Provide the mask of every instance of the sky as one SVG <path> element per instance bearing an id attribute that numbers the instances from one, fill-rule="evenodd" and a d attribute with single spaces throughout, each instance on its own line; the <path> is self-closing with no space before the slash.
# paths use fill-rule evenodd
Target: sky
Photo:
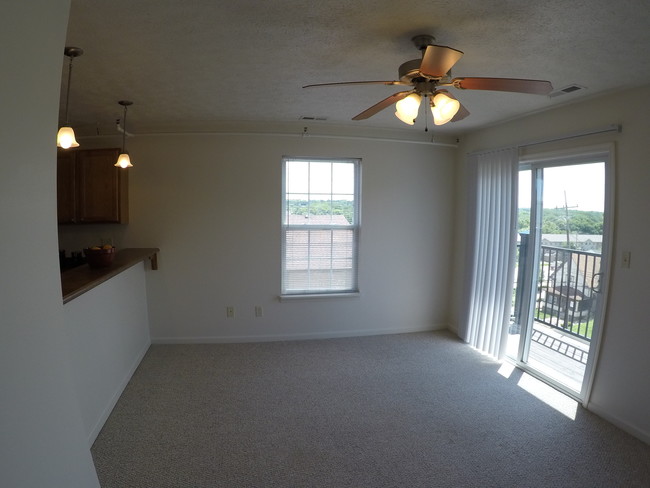
<path id="1" fill-rule="evenodd" d="M 544 208 L 565 208 L 565 193 L 566 191 L 566 204 L 570 209 L 584 211 L 604 211 L 604 196 L 605 190 L 604 163 L 592 163 L 567 166 L 544 168 L 544 199 L 543 204 Z M 519 207 L 524 208 L 530 208 L 530 199 L 530 171 L 521 171 L 519 181 Z"/>

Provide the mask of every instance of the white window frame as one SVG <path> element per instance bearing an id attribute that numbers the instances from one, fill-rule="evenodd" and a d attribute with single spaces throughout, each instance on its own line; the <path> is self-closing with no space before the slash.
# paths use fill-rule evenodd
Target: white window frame
<path id="1" fill-rule="evenodd" d="M 359 295 L 358 275 L 360 224 L 361 180 L 361 159 L 355 158 L 306 158 L 283 156 L 282 161 L 282 242 L 281 299 L 332 297 L 344 297 L 355 296 Z M 339 163 L 352 164 L 354 168 L 353 223 L 346 225 L 342 225 L 333 221 L 329 223 L 322 222 L 296 225 L 289 222 L 287 179 L 287 166 L 288 162 L 320 163 Z M 287 236 L 292 231 L 306 231 L 332 231 L 332 237 L 336 231 L 350 231 L 352 236 L 352 253 L 346 259 L 351 262 L 351 266 L 344 268 L 351 273 L 346 287 L 331 286 L 327 287 L 313 285 L 308 278 L 306 286 L 298 288 L 290 285 L 291 280 L 287 278 L 287 252 L 289 246 Z M 307 264 L 303 271 L 309 276 L 313 270 L 311 258 L 311 248 L 308 244 L 307 255 Z M 331 242 L 332 256 L 334 253 L 335 242 Z M 331 276 L 337 268 L 330 267 L 329 271 Z M 312 193 L 307 191 L 308 201 L 310 200 Z M 334 198 L 336 194 L 331 192 L 329 197 Z M 335 261 L 334 257 L 330 261 Z M 333 262 L 329 266 L 334 266 Z"/>

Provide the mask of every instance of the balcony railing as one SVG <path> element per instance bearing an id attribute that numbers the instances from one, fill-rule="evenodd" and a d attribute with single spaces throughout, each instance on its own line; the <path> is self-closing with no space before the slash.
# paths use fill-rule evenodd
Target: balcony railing
<path id="1" fill-rule="evenodd" d="M 542 245 L 540 252 L 535 301 L 533 316 L 534 320 L 571 335 L 590 341 L 595 313 L 596 301 L 600 283 L 601 254 L 596 253 Z M 525 267 L 526 251 L 528 244 L 528 234 L 522 234 L 519 249 L 517 281 L 521 283 Z M 513 319 L 516 325 L 520 323 L 522 300 L 521 287 L 516 287 Z"/>

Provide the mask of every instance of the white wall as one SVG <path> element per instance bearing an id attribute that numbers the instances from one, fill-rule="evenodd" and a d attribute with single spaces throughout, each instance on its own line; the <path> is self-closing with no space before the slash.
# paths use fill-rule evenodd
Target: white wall
<path id="1" fill-rule="evenodd" d="M 63 51 L 69 4 L 68 0 L 3 1 L 0 19 L 0 57 L 3 61 L 3 72 L 0 78 L 0 104 L 2 111 L 0 134 L 0 227 L 2 234 L 0 253 L 2 288 L 0 297 L 0 486 L 14 488 L 41 487 L 99 487 L 79 415 L 79 406 L 71 378 L 65 333 L 57 249 L 56 210 L 56 152 L 55 143 Z"/>
<path id="2" fill-rule="evenodd" d="M 480 131 L 465 138 L 459 151 L 459 167 L 464 166 L 465 154 L 477 150 L 497 147 L 603 127 L 612 124 L 622 124 L 622 134 L 611 134 L 574 141 L 574 145 L 586 144 L 593 141 L 615 141 L 617 145 L 613 264 L 600 358 L 597 368 L 589 408 L 650 443 L 650 385 L 645 376 L 650 369 L 650 331 L 648 315 L 648 278 L 650 274 L 650 258 L 647 244 L 650 240 L 650 228 L 647 223 L 650 206 L 650 139 L 648 135 L 650 124 L 650 112 L 644 108 L 650 106 L 650 86 L 569 105 Z M 457 179 L 459 199 L 456 241 L 460 244 L 455 258 L 454 311 L 452 322 L 456 327 L 462 306 L 461 282 L 464 234 L 464 173 L 460 171 Z M 632 266 L 628 269 L 621 268 L 621 255 L 625 250 L 632 253 Z"/>
<path id="3" fill-rule="evenodd" d="M 89 448 L 93 443 L 122 392 L 150 345 L 148 322 L 145 271 L 145 265 L 141 262 L 64 305 L 65 329 L 70 346 L 70 358 L 74 388 L 79 394 L 80 411 Z"/>
<path id="4" fill-rule="evenodd" d="M 160 247 L 159 271 L 148 287 L 152 341 L 237 341 L 336 336 L 422 330 L 448 327 L 453 192 L 454 148 L 380 141 L 304 138 L 287 136 L 203 134 L 187 135 L 135 136 L 127 142 L 135 165 L 130 171 L 130 222 L 119 245 L 131 247 Z M 281 159 L 283 155 L 321 157 L 362 157 L 362 226 L 360 256 L 360 298 L 278 302 L 280 287 Z M 225 319 L 225 306 L 236 307 L 236 318 Z M 254 318 L 254 305 L 263 305 L 264 317 Z"/>

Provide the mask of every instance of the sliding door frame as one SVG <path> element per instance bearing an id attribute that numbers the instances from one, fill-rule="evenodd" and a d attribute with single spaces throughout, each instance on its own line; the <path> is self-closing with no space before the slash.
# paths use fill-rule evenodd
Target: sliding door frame
<path id="1" fill-rule="evenodd" d="M 516 362 L 519 367 L 579 401 L 587 408 L 597 367 L 606 313 L 611 269 L 614 263 L 612 254 L 614 229 L 615 143 L 580 147 L 571 149 L 549 152 L 542 152 L 520 158 L 520 170 L 531 169 L 531 203 L 535 203 L 531 208 L 531 223 L 536 222 L 536 229 L 531 225 L 531 244 L 528 248 L 527 259 L 531 259 L 533 264 L 526 272 L 526 278 L 522 296 L 527 297 L 527 306 L 524 311 L 522 323 L 523 327 Z M 531 325 L 535 301 L 536 288 L 535 281 L 530 276 L 537 276 L 541 235 L 539 218 L 542 203 L 537 196 L 543 191 L 543 182 L 540 177 L 541 171 L 545 168 L 593 163 L 604 161 L 605 169 L 604 215 L 603 238 L 601 253 L 601 269 L 602 275 L 600 295 L 597 304 L 597 312 L 592 331 L 592 342 L 590 346 L 585 372 L 580 392 L 576 392 L 535 370 L 527 364 L 532 329 Z"/>

